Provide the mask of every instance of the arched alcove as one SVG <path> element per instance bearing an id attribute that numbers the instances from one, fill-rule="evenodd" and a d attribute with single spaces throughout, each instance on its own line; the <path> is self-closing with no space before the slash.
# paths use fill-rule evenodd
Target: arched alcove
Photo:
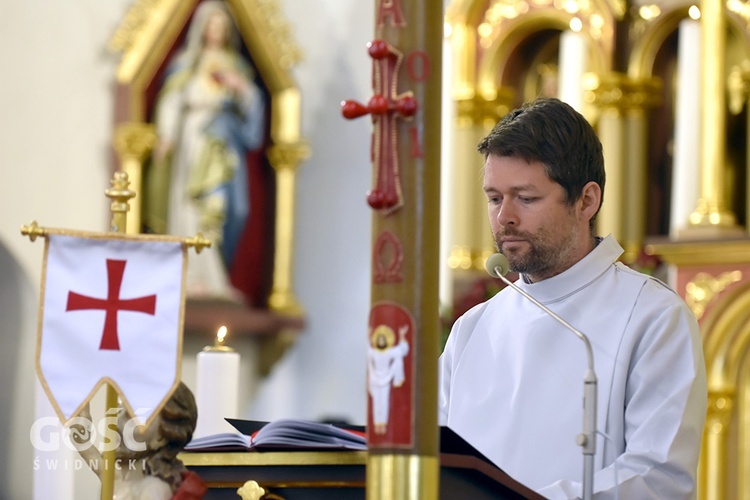
<path id="1" fill-rule="evenodd" d="M 115 164 L 130 175 L 132 189 L 145 195 L 133 201 L 128 218 L 128 232 L 165 231 L 144 226 L 146 199 L 158 204 L 168 197 L 167 186 L 169 181 L 160 176 L 153 152 L 156 145 L 155 107 L 171 65 L 186 43 L 191 24 L 200 8 L 211 2 L 221 4 L 228 10 L 238 37 L 235 50 L 248 69 L 265 100 L 263 140 L 258 148 L 246 151 L 243 157 L 247 182 L 241 198 L 248 204 L 247 219 L 240 231 L 232 260 L 224 259 L 228 280 L 241 296 L 233 301 L 188 294 L 185 312 L 185 331 L 203 343 L 211 341 L 218 328 L 223 325 L 236 335 L 255 337 L 262 352 L 259 356 L 259 372 L 264 375 L 296 338 L 296 332 L 303 324 L 304 308 L 298 301 L 292 287 L 295 220 L 296 176 L 298 167 L 310 154 L 309 146 L 301 135 L 301 94 L 290 70 L 302 57 L 276 1 L 246 0 L 167 0 L 157 3 L 138 0 L 128 13 L 111 41 L 112 49 L 123 53 L 116 73 L 114 145 L 119 157 Z"/>
<path id="2" fill-rule="evenodd" d="M 635 80 L 645 80 L 656 78 L 664 84 L 660 87 L 659 105 L 649 114 L 649 129 L 651 134 L 648 144 L 648 152 L 646 188 L 648 199 L 646 236 L 661 236 L 669 234 L 671 196 L 673 175 L 675 115 L 677 79 L 677 65 L 679 41 L 679 27 L 682 20 L 689 19 L 688 12 L 693 3 L 684 3 L 679 5 L 662 7 L 661 14 L 649 21 L 638 20 L 633 29 L 637 33 L 628 60 L 628 75 Z M 726 125 L 727 135 L 724 139 L 727 165 L 725 170 L 730 178 L 725 195 L 741 225 L 745 225 L 746 201 L 747 109 L 744 105 L 733 111 L 729 107 L 726 111 Z M 744 61 L 750 61 L 750 35 L 744 21 L 736 14 L 729 12 L 727 16 L 726 33 L 726 81 L 729 81 L 729 74 L 741 68 Z"/>
<path id="3" fill-rule="evenodd" d="M 750 283 L 745 283 L 719 296 L 716 304 L 707 313 L 702 323 L 709 392 L 709 404 L 700 465 L 699 487 L 702 493 L 700 498 L 717 499 L 750 498 L 750 479 L 746 476 L 750 467 L 750 433 L 747 428 L 750 421 Z"/>

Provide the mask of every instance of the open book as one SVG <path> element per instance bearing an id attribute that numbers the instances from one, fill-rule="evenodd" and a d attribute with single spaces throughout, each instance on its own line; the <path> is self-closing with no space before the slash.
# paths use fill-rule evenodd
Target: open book
<path id="1" fill-rule="evenodd" d="M 336 449 L 367 450 L 365 434 L 363 427 L 341 426 L 302 419 L 280 419 L 269 423 L 264 422 L 234 419 L 226 420 L 238 429 L 239 433 L 223 433 L 195 438 L 185 447 L 185 451 L 221 451 L 244 450 L 299 449 Z"/>

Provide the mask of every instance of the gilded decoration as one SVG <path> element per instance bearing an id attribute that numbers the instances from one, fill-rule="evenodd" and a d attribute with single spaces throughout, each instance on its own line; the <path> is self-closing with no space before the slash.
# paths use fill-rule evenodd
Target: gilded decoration
<path id="1" fill-rule="evenodd" d="M 720 295 L 706 312 L 701 324 L 708 378 L 709 402 L 704 442 L 699 469 L 699 498 L 715 500 L 731 498 L 747 498 L 750 494 L 750 481 L 745 472 L 750 464 L 750 437 L 747 429 L 750 424 L 750 373 L 748 346 L 750 346 L 750 288 L 746 280 Z"/>
<path id="2" fill-rule="evenodd" d="M 468 178 L 456 181 L 456 219 L 461 221 L 450 244 L 449 264 L 455 284 L 466 278 L 482 248 L 474 234 L 466 230 L 484 216 L 471 199 L 459 197 L 477 182 L 477 169 L 470 160 L 495 111 L 505 112 L 538 95 L 554 95 L 559 69 L 559 37 L 564 31 L 580 29 L 587 37 L 589 55 L 583 112 L 595 125 L 605 147 L 608 174 L 607 201 L 598 221 L 616 235 L 633 259 L 643 247 L 646 255 L 656 255 L 670 267 L 670 277 L 700 321 L 708 374 L 709 408 L 701 457 L 698 499 L 750 498 L 750 478 L 745 478 L 750 462 L 750 292 L 747 285 L 750 244 L 746 233 L 719 231 L 681 235 L 676 242 L 668 238 L 670 189 L 674 189 L 673 166 L 676 72 L 680 23 L 687 18 L 700 19 L 704 37 L 713 40 L 703 55 L 715 64 L 718 54 L 726 54 L 726 72 L 702 70 L 701 86 L 712 85 L 716 92 L 700 97 L 712 111 L 700 138 L 703 150 L 719 147 L 728 154 L 725 161 L 701 159 L 698 173 L 701 195 L 694 200 L 697 207 L 706 206 L 704 218 L 714 226 L 719 217 L 743 204 L 747 216 L 747 105 L 750 83 L 750 3 L 740 0 L 714 3 L 701 15 L 707 4 L 651 2 L 630 5 L 624 2 L 544 0 L 452 0 L 446 11 L 454 57 L 452 92 L 457 107 L 455 164 Z M 716 22 L 716 10 L 724 10 L 725 25 Z M 718 44 L 726 32 L 726 50 Z M 720 74 L 720 85 L 711 79 Z M 725 119 L 731 129 L 723 131 Z"/>
<path id="3" fill-rule="evenodd" d="M 141 192 L 142 184 L 142 162 L 155 146 L 156 138 L 154 127 L 150 124 L 139 122 L 127 122 L 116 126 L 113 143 L 120 160 L 122 169 L 128 176 L 135 191 Z M 140 232 L 138 224 L 141 219 L 140 203 L 136 203 L 131 206 L 131 214 L 127 221 L 126 231 L 131 234 Z"/>
<path id="4" fill-rule="evenodd" d="M 727 78 L 729 110 L 733 115 L 738 115 L 742 112 L 750 90 L 750 60 L 745 60 L 737 64 L 733 65 Z"/>
<path id="5" fill-rule="evenodd" d="M 641 79 L 633 79 L 623 74 L 613 72 L 600 79 L 596 88 L 590 91 L 591 99 L 601 108 L 613 108 L 623 112 L 630 110 L 641 110 L 661 105 L 661 80 L 657 78 Z"/>
<path id="6" fill-rule="evenodd" d="M 109 50 L 123 53 L 123 59 L 116 76 L 122 81 L 129 81 L 133 79 L 141 61 L 149 57 L 145 52 L 151 52 L 156 38 L 165 23 L 168 16 L 181 13 L 194 2 L 180 2 L 180 0 L 137 0 L 109 42 Z M 262 31 L 262 35 L 267 41 L 266 45 L 274 47 L 273 53 L 277 58 L 279 68 L 286 71 L 302 60 L 302 51 L 295 41 L 277 0 L 244 0 L 240 2 L 227 2 L 240 4 L 238 10 L 253 14 L 251 19 L 247 19 L 246 23 Z M 255 38 L 262 36 L 256 33 Z"/>
<path id="7" fill-rule="evenodd" d="M 493 251 L 491 237 L 486 228 L 486 207 L 479 194 L 468 194 L 476 185 L 476 144 L 502 116 L 522 103 L 539 95 L 557 95 L 559 39 L 564 32 L 580 32 L 586 39 L 588 58 L 587 70 L 593 76 L 605 73 L 611 65 L 608 54 L 612 50 L 614 20 L 620 10 L 615 3 L 600 1 L 527 0 L 517 1 L 503 0 L 485 1 L 457 0 L 449 3 L 446 13 L 450 45 L 453 52 L 452 93 L 456 104 L 454 177 L 455 219 L 448 266 L 452 269 L 468 269 L 483 273 L 485 256 Z M 586 103 L 585 113 L 588 117 L 590 104 Z M 597 80 L 586 77 L 587 84 Z"/>
<path id="8" fill-rule="evenodd" d="M 544 52 L 546 47 L 551 47 L 557 42 L 554 37 L 546 42 L 542 43 L 548 33 L 571 30 L 583 33 L 590 42 L 589 53 L 589 65 L 591 71 L 600 74 L 606 71 L 611 64 L 606 55 L 613 48 L 613 14 L 604 2 L 592 1 L 535 0 L 518 2 L 506 0 L 496 0 L 490 4 L 476 27 L 476 34 L 480 49 L 477 80 L 477 88 L 479 92 L 486 92 L 500 85 L 506 85 L 514 78 L 513 74 L 518 68 L 513 65 L 513 55 L 530 41 L 537 40 L 535 44 L 543 44 L 541 48 L 534 49 L 539 53 Z M 535 60 L 534 71 L 539 64 L 546 62 L 537 60 L 535 54 L 529 53 L 523 57 Z M 523 101 L 534 96 L 523 96 Z M 557 60 L 556 52 L 552 57 Z"/>
<path id="9" fill-rule="evenodd" d="M 664 261 L 677 267 L 692 266 L 723 265 L 735 267 L 739 264 L 750 264 L 750 239 L 719 241 L 692 241 L 676 242 L 653 239 L 644 248 L 645 254 L 658 256 Z"/>
<path id="10" fill-rule="evenodd" d="M 714 298 L 731 284 L 738 282 L 742 279 L 742 272 L 736 269 L 735 271 L 723 273 L 717 277 L 712 276 L 711 274 L 702 272 L 695 275 L 693 279 L 687 283 L 685 297 L 688 305 L 699 320 L 702 317 L 706 307 Z"/>
<path id="11" fill-rule="evenodd" d="M 141 123 L 123 123 L 115 129 L 114 146 L 121 158 L 132 158 L 141 161 L 154 148 L 156 136 L 152 125 Z"/>
<path id="12" fill-rule="evenodd" d="M 290 279 L 293 242 L 295 183 L 294 178 L 298 165 L 310 155 L 309 147 L 300 134 L 300 93 L 288 70 L 301 59 L 301 52 L 276 0 L 227 0 L 223 2 L 168 0 L 137 0 L 109 42 L 110 49 L 123 54 L 116 75 L 118 85 L 115 118 L 117 125 L 115 144 L 120 155 L 119 159 L 130 175 L 135 191 L 144 191 L 139 208 L 135 206 L 128 222 L 135 231 L 146 226 L 160 232 L 166 228 L 166 221 L 161 214 L 167 211 L 165 196 L 149 195 L 149 189 L 167 188 L 167 181 L 161 174 L 155 177 L 161 157 L 171 161 L 171 156 L 164 157 L 153 136 L 155 108 L 167 88 L 160 87 L 166 65 L 171 63 L 176 50 L 189 50 L 190 24 L 202 7 L 215 4 L 227 10 L 238 35 L 235 45 L 248 53 L 237 57 L 251 59 L 248 77 L 260 82 L 258 93 L 267 95 L 267 141 L 258 148 L 265 160 L 253 160 L 262 170 L 262 162 L 266 161 L 275 171 L 276 194 L 256 193 L 251 195 L 268 206 L 260 209 L 253 203 L 249 212 L 264 218 L 265 222 L 255 222 L 257 232 L 269 233 L 257 224 L 274 226 L 275 242 L 261 245 L 268 249 L 257 252 L 274 253 L 270 260 L 260 262 L 256 251 L 255 265 L 268 269 L 273 268 L 272 291 L 264 292 L 263 278 L 252 278 L 258 285 L 246 284 L 243 291 L 251 304 L 261 306 L 272 295 L 271 307 L 282 312 L 300 314 L 301 308 L 293 296 Z M 201 172 L 195 171 L 188 180 L 187 189 L 196 196 L 213 183 L 225 182 L 237 167 L 237 156 L 221 156 L 218 150 L 201 160 L 206 166 Z M 219 227 L 223 218 L 221 201 L 206 199 L 201 220 Z M 215 241 L 218 237 L 209 229 L 205 236 Z M 224 249 L 224 260 L 229 263 L 233 257 Z M 259 187 L 258 174 L 248 173 Z M 226 233 L 218 239 L 228 242 Z"/>
<path id="13" fill-rule="evenodd" d="M 709 392 L 707 416 L 706 425 L 707 431 L 713 434 L 720 434 L 724 432 L 731 419 L 732 412 L 734 408 L 733 402 L 735 398 L 734 392 L 729 390 L 719 391 L 713 390 Z"/>
<path id="14" fill-rule="evenodd" d="M 747 280 L 747 272 L 738 272 L 738 268 L 744 270 L 750 262 L 750 239 L 724 241 L 654 242 L 646 246 L 646 253 L 658 256 L 667 263 L 675 267 L 677 278 L 686 273 L 691 273 L 693 283 L 690 287 L 694 298 L 686 297 L 686 302 L 700 302 L 701 326 L 709 389 L 709 404 L 699 471 L 699 498 L 712 500 L 742 498 L 750 498 L 750 483 L 744 473 L 750 465 L 750 383 L 749 347 L 750 343 L 750 291 Z M 699 277 L 693 270 L 710 267 L 712 274 Z M 689 292 L 686 285 L 681 291 Z M 705 307 L 710 300 L 711 308 Z"/>
<path id="15" fill-rule="evenodd" d="M 480 124 L 486 128 L 491 128 L 499 119 L 510 111 L 513 107 L 514 93 L 512 89 L 506 88 L 499 88 L 494 94 L 489 96 L 483 95 L 474 95 L 474 96 L 457 100 L 457 112 L 458 126 L 466 127 L 472 124 Z"/>
<path id="16" fill-rule="evenodd" d="M 136 0 L 109 41 L 109 49 L 122 55 L 116 71 L 114 146 L 118 152 L 118 163 L 130 176 L 132 189 L 139 193 L 127 220 L 129 231 L 168 232 L 166 217 L 159 216 L 162 210 L 167 214 L 167 196 L 157 194 L 171 185 L 167 175 L 157 175 L 159 162 L 173 160 L 173 154 L 160 155 L 157 109 L 167 92 L 167 80 L 179 72 L 171 70 L 190 48 L 191 28 L 209 4 L 219 5 L 231 18 L 228 38 L 234 53 L 230 56 L 213 60 L 226 66 L 229 60 L 261 99 L 254 116 L 260 117 L 253 136 L 261 138 L 259 144 L 242 155 L 225 154 L 217 142 L 204 149 L 199 176 L 191 176 L 185 186 L 193 193 L 201 193 L 209 184 L 226 182 L 244 161 L 249 179 L 247 220 L 232 265 L 225 265 L 231 283 L 241 294 L 228 294 L 229 300 L 202 299 L 203 295 L 187 295 L 185 332 L 202 332 L 216 321 L 223 321 L 235 334 L 258 335 L 258 374 L 264 375 L 292 344 L 303 325 L 304 310 L 296 298 L 292 285 L 297 167 L 310 156 L 310 146 L 301 135 L 301 93 L 289 70 L 303 57 L 277 0 Z M 214 231 L 187 232 L 201 248 L 214 246 L 191 260 L 191 267 L 222 252 L 223 263 L 230 262 Z M 219 228 L 226 209 L 226 204 L 206 202 L 201 220 Z M 219 87 L 226 84 L 218 79 L 219 74 L 215 69 L 211 73 Z"/>

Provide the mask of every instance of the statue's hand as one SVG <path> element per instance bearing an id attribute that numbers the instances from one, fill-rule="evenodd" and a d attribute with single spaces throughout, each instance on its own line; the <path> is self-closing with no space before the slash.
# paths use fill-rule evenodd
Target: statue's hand
<path id="1" fill-rule="evenodd" d="M 101 475 L 101 469 L 98 465 L 101 459 L 101 454 L 93 441 L 94 433 L 94 426 L 89 405 L 87 404 L 79 413 L 77 416 L 65 424 L 67 432 L 67 438 L 72 446 L 76 449 L 82 458 L 92 467 L 97 476 Z"/>
<path id="2" fill-rule="evenodd" d="M 87 403 L 78 414 L 77 416 L 66 424 L 72 444 L 80 451 L 83 447 L 90 446 L 94 427 L 91 414 L 90 405 Z"/>

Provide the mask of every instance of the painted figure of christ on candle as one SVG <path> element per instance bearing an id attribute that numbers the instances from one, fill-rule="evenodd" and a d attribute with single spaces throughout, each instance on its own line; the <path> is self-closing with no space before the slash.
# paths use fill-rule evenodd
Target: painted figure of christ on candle
<path id="1" fill-rule="evenodd" d="M 372 408 L 373 426 L 375 434 L 385 434 L 387 430 L 391 387 L 397 388 L 402 386 L 405 380 L 403 359 L 409 353 L 409 344 L 405 338 L 410 326 L 405 325 L 399 329 L 397 340 L 393 328 L 381 324 L 376 327 L 370 336 L 371 344 L 368 350 L 368 388 L 372 401 Z"/>
<path id="2" fill-rule="evenodd" d="M 413 319 L 405 309 L 393 303 L 382 303 L 374 306 L 370 315 L 369 327 L 370 344 L 368 348 L 368 391 L 370 402 L 368 409 L 368 443 L 409 443 L 411 439 L 408 426 L 402 424 L 411 421 L 412 379 L 412 357 L 410 353 L 414 332 Z"/>

